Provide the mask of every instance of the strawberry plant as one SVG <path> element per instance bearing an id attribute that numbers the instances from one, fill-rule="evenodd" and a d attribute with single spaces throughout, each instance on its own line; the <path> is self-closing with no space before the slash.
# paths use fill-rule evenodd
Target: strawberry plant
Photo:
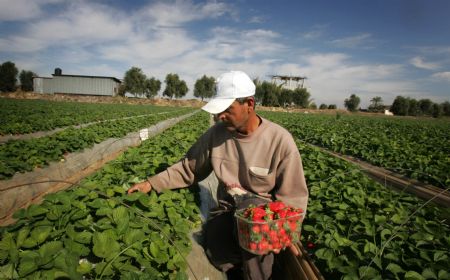
<path id="1" fill-rule="evenodd" d="M 448 139 L 450 132 L 450 124 L 448 119 L 439 120 L 386 117 L 342 116 L 338 119 L 329 115 L 314 115 L 261 112 L 263 116 L 280 123 L 298 138 L 312 144 L 320 146 L 342 154 L 354 156 L 362 159 L 374 165 L 379 166 L 438 187 L 445 188 L 450 185 L 450 156 L 450 147 Z"/>
<path id="2" fill-rule="evenodd" d="M 27 140 L 18 140 L 10 141 L 0 146 L 0 181 L 11 177 L 17 172 L 22 172 L 31 171 L 35 168 L 47 165 L 51 162 L 60 160 L 64 158 L 64 154 L 78 151 L 92 146 L 109 138 L 120 138 L 129 133 L 154 124 L 170 117 L 175 117 L 192 110 L 175 111 L 169 114 L 162 114 L 143 117 L 136 117 L 122 120 L 108 121 L 77 129 L 73 128 L 69 128 L 49 136 Z"/>
<path id="3" fill-rule="evenodd" d="M 72 102 L 59 102 L 43 100 L 25 100 L 0 98 L 0 118 L 2 121 L 0 124 L 0 135 L 15 134 L 21 134 L 34 132 L 51 130 L 57 128 L 88 123 L 98 121 L 152 114 L 163 112 L 178 111 L 180 108 L 170 107 L 165 107 L 146 105 L 110 104 Z"/>
<path id="4" fill-rule="evenodd" d="M 0 279 L 53 279 L 60 278 L 83 279 L 187 279 L 185 257 L 190 251 L 189 231 L 200 223 L 199 210 L 196 204 L 195 187 L 159 193 L 153 192 L 148 194 L 136 193 L 127 196 L 126 191 L 135 182 L 140 181 L 168 165 L 172 164 L 185 154 L 188 148 L 208 126 L 208 116 L 204 114 L 198 114 L 155 137 L 143 142 L 141 146 L 130 149 L 115 161 L 111 162 L 98 172 L 86 178 L 77 185 L 68 190 L 48 195 L 40 205 L 33 205 L 16 213 L 17 223 L 0 229 L 1 234 L 0 247 Z"/>

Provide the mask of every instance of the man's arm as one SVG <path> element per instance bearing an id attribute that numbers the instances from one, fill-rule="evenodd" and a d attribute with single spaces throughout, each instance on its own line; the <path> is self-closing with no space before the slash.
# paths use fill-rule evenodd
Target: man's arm
<path id="1" fill-rule="evenodd" d="M 146 181 L 134 185 L 127 191 L 130 193 L 137 191 L 146 193 L 154 189 L 159 192 L 165 189 L 171 189 L 187 187 L 197 181 L 207 177 L 211 172 L 212 170 L 209 158 L 209 138 L 211 135 L 211 131 L 209 130 L 204 134 L 203 134 L 191 148 L 183 159 L 159 173 L 147 179 Z"/>

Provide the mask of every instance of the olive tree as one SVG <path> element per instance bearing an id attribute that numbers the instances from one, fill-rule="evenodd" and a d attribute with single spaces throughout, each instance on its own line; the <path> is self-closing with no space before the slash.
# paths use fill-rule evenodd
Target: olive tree
<path id="1" fill-rule="evenodd" d="M 214 96 L 215 92 L 215 78 L 213 77 L 208 77 L 205 75 L 203 75 L 202 78 L 198 79 L 195 84 L 194 87 L 194 96 L 199 98 L 203 101 L 204 98 L 210 98 Z"/>
<path id="2" fill-rule="evenodd" d="M 16 84 L 17 80 L 18 70 L 14 63 L 10 61 L 7 61 L 0 65 L 0 91 L 3 92 L 12 92 L 16 90 Z"/>
<path id="3" fill-rule="evenodd" d="M 358 110 L 359 109 L 360 99 L 359 97 L 354 94 L 352 94 L 349 98 L 345 99 L 344 104 L 348 111 L 354 112 Z"/>
<path id="4" fill-rule="evenodd" d="M 35 72 L 22 70 L 19 75 L 20 85 L 21 83 L 21 89 L 24 91 L 33 91 L 33 77 L 37 75 L 34 73 Z"/>
<path id="5" fill-rule="evenodd" d="M 180 80 L 178 75 L 170 73 L 166 75 L 165 82 L 166 86 L 164 91 L 162 96 L 166 96 L 170 98 L 176 97 L 174 98 L 180 98 L 186 95 L 188 91 L 188 88 L 185 81 L 184 80 Z"/>

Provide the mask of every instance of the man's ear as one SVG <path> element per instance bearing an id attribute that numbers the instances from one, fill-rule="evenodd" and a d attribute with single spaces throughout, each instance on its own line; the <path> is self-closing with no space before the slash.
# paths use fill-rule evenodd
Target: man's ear
<path id="1" fill-rule="evenodd" d="M 253 111 L 255 107 L 255 101 L 254 97 L 249 97 L 249 99 L 248 97 L 246 101 L 248 105 L 249 110 L 251 108 Z"/>

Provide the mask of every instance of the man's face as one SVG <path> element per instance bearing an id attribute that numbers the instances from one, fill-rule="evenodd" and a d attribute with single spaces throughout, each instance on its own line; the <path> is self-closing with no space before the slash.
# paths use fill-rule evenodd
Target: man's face
<path id="1" fill-rule="evenodd" d="M 249 105 L 247 101 L 242 104 L 241 105 L 238 101 L 234 101 L 226 110 L 214 116 L 219 120 L 224 123 L 226 127 L 230 132 L 236 131 L 242 131 L 240 132 L 246 131 L 246 127 L 248 122 L 249 114 Z"/>

